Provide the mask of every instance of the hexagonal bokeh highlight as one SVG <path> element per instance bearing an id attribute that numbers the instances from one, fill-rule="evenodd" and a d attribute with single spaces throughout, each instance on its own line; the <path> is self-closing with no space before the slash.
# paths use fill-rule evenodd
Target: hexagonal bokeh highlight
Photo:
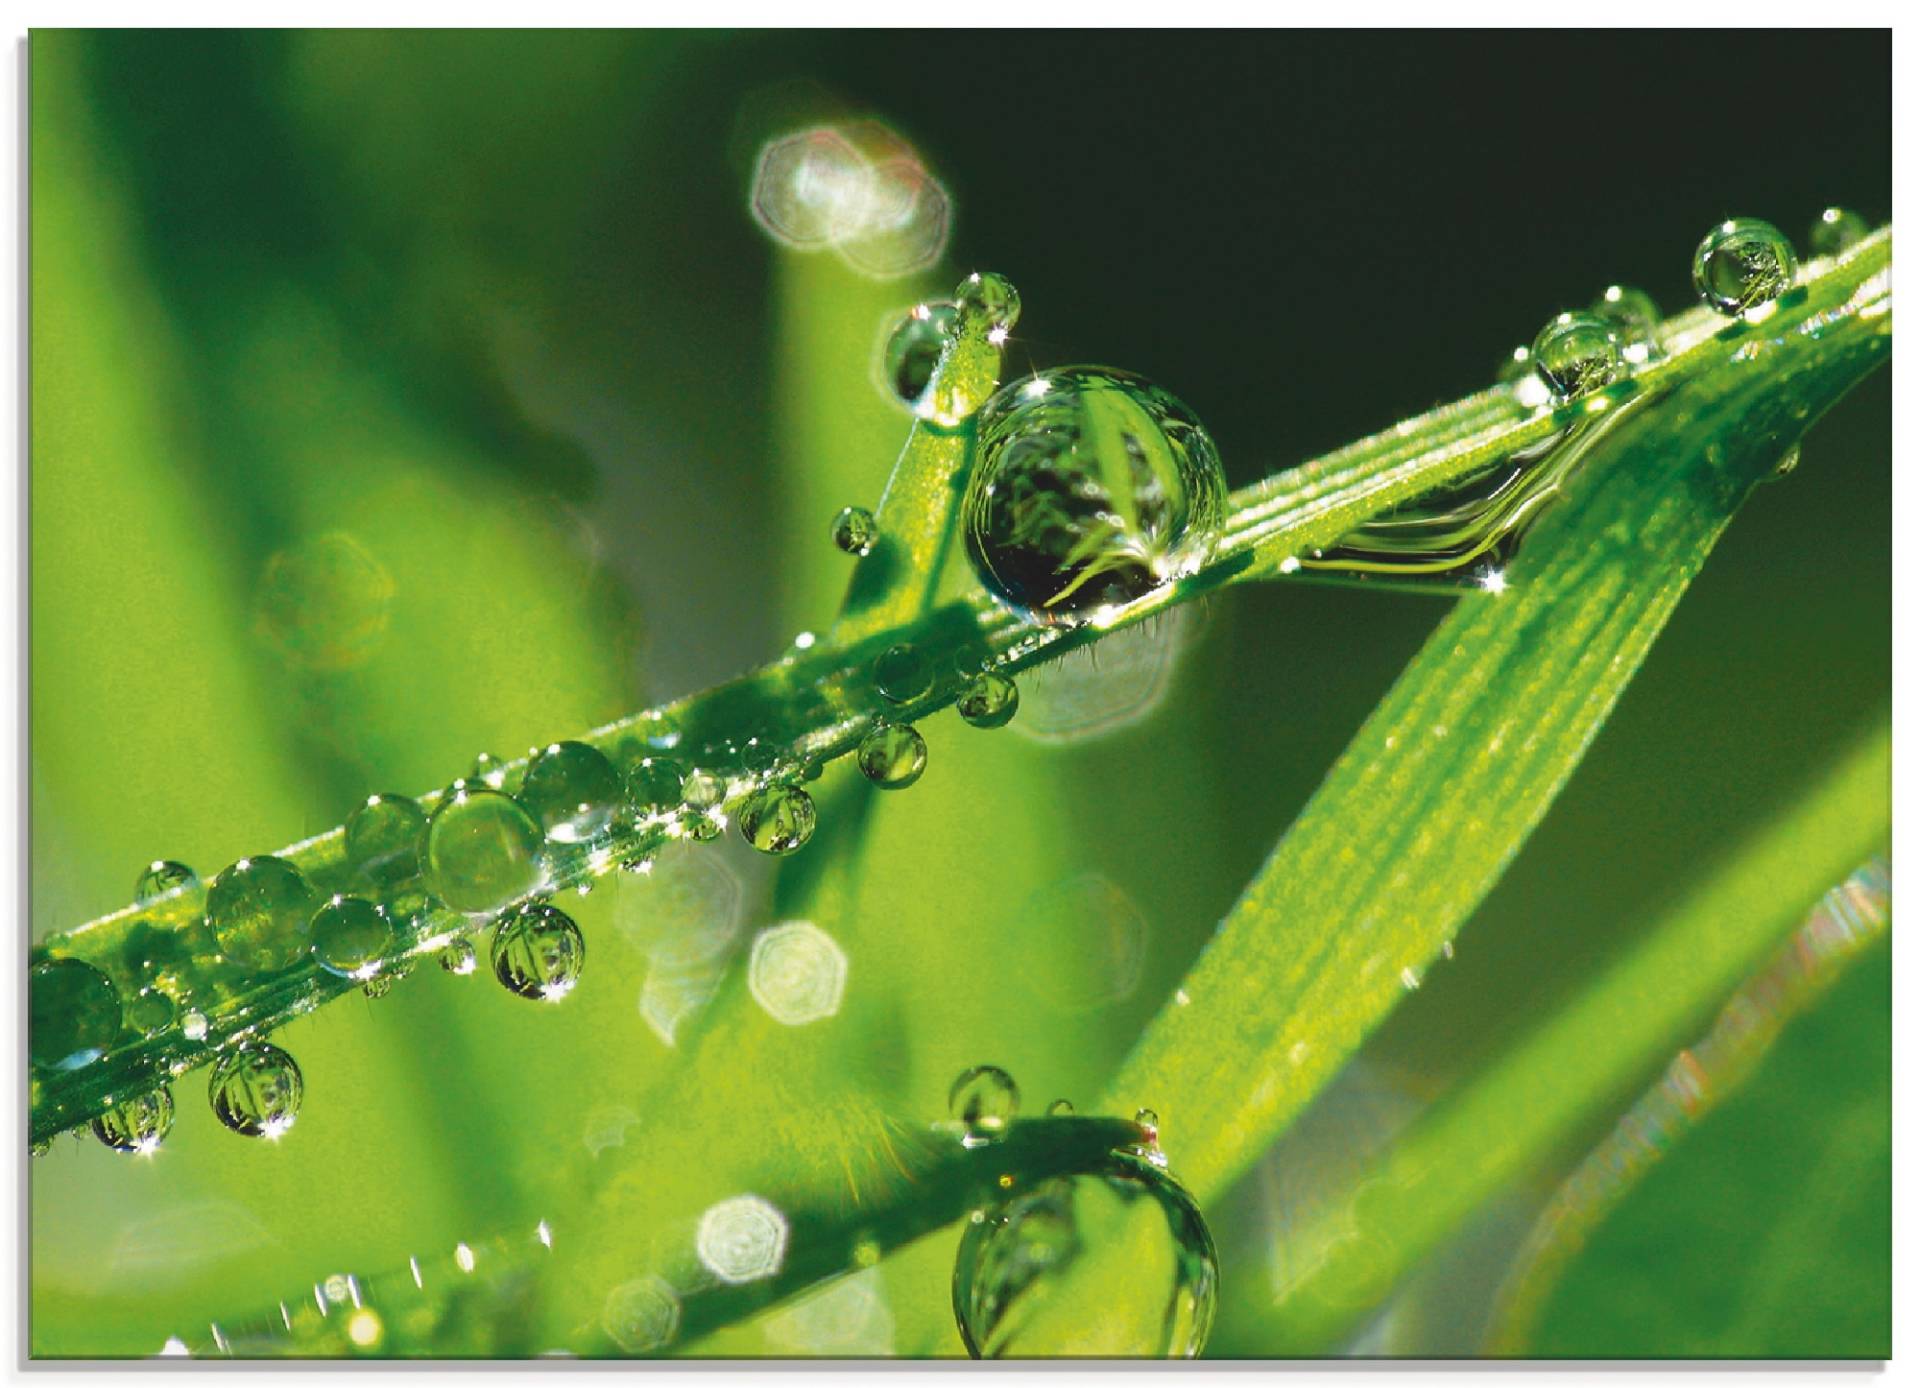
<path id="1" fill-rule="evenodd" d="M 750 204 L 755 221 L 774 239 L 797 251 L 835 249 L 850 267 L 873 278 L 893 278 L 929 267 L 942 256 L 950 233 L 952 201 L 905 140 L 879 122 L 867 119 L 807 128 L 770 140 L 762 149 L 755 168 Z"/>
<path id="2" fill-rule="evenodd" d="M 776 1273 L 783 1263 L 788 1231 L 787 1222 L 777 1207 L 756 1195 L 740 1195 L 717 1203 L 703 1212 L 696 1235 L 696 1251 L 702 1264 L 720 1281 L 736 1284 L 764 1279 Z"/>
<path id="3" fill-rule="evenodd" d="M 830 1017 L 838 1013 L 844 993 L 848 964 L 845 953 L 833 938 L 809 921 L 793 921 L 769 926 L 756 936 L 749 959 L 748 984 L 752 997 L 771 1017 L 785 1025 L 798 1026 Z"/>

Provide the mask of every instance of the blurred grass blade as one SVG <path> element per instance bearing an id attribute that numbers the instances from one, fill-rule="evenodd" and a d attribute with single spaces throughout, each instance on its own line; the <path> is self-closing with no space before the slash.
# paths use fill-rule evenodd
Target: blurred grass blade
<path id="1" fill-rule="evenodd" d="M 1759 334 L 1738 323 L 1695 345 L 1728 353 L 1665 391 L 1619 407 L 1560 507 L 1544 518 L 1511 568 L 1502 597 L 1460 603 L 1398 680 L 1222 924 L 1173 1005 L 1162 1010 L 1108 1091 L 1107 1106 L 1155 1105 L 1177 1164 L 1200 1200 L 1214 1198 L 1267 1147 L 1399 1000 L 1478 906 L 1570 776 L 1747 490 L 1767 474 L 1810 424 L 1891 350 L 1890 272 L 1878 271 L 1836 305 L 1799 300 L 1788 320 Z M 1865 271 L 1889 245 L 1865 245 L 1855 263 Z M 1829 884 L 1864 856 L 1858 852 L 1823 879 Z"/>
<path id="2" fill-rule="evenodd" d="M 1751 1077 L 1787 1025 L 1821 999 L 1850 964 L 1887 935 L 1891 919 L 1890 865 L 1877 855 L 1824 896 L 1803 926 L 1731 998 L 1702 1039 L 1678 1053 L 1659 1078 L 1564 1181 L 1537 1220 L 1498 1293 L 1484 1344 L 1488 1354 L 1513 1355 L 1526 1353 L 1542 1313 L 1568 1265 L 1591 1235 L 1656 1163 Z"/>
<path id="3" fill-rule="evenodd" d="M 1480 1077 L 1425 1116 L 1313 1224 L 1293 1233 L 1292 1265 L 1311 1268 L 1264 1313 L 1280 1353 L 1322 1353 L 1420 1257 L 1490 1196 L 1521 1177 L 1660 1062 L 1799 924 L 1822 891 L 1889 843 L 1890 727 L 1883 721 L 1861 738 L 1805 800 L 1737 853 L 1645 936 L 1643 943 Z"/>

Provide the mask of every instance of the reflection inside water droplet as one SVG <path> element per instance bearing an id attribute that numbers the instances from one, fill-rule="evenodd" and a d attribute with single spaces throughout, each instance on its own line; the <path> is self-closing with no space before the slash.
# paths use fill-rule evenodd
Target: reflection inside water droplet
<path id="1" fill-rule="evenodd" d="M 949 1115 L 966 1129 L 963 1141 L 971 1145 L 991 1140 L 1001 1135 L 1017 1114 L 1019 1105 L 1019 1088 L 1008 1072 L 996 1066 L 984 1063 L 962 1072 L 951 1086 L 948 1098 Z"/>
<path id="2" fill-rule="evenodd" d="M 1087 1173 L 1045 1180 L 988 1208 L 965 1227 L 956 1258 L 952 1284 L 955 1315 L 966 1349 L 976 1358 L 1040 1356 L 1192 1357 L 1201 1351 L 1211 1326 L 1219 1278 L 1211 1236 L 1192 1198 L 1159 1167 L 1129 1152 L 1113 1152 Z"/>
<path id="3" fill-rule="evenodd" d="M 584 963 L 585 945 L 581 931 L 569 916 L 548 904 L 531 903 L 502 917 L 495 929 L 490 957 L 496 979 L 516 996 L 558 1003 L 577 985 Z"/>
<path id="4" fill-rule="evenodd" d="M 1724 315 L 1737 316 L 1779 298 L 1792 285 L 1798 269 L 1797 257 L 1789 240 L 1771 224 L 1756 218 L 1733 218 L 1716 225 L 1699 244 L 1693 260 L 1693 283 L 1703 302 Z"/>
<path id="5" fill-rule="evenodd" d="M 303 1098 L 303 1081 L 299 1067 L 286 1051 L 265 1042 L 249 1042 L 227 1053 L 214 1066 L 210 1077 L 209 1101 L 221 1124 L 244 1136 L 277 1139 L 294 1125 Z"/>

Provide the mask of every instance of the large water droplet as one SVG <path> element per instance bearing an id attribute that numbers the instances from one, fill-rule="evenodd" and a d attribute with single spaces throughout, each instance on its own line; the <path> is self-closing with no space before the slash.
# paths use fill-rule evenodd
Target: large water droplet
<path id="1" fill-rule="evenodd" d="M 298 1066 L 288 1052 L 266 1042 L 247 1042 L 218 1059 L 210 1076 L 209 1102 L 218 1120 L 231 1130 L 249 1137 L 278 1138 L 294 1124 L 303 1098 L 303 1080 Z"/>
<path id="2" fill-rule="evenodd" d="M 377 905 L 357 897 L 334 895 L 315 912 L 311 928 L 313 957 L 321 967 L 338 976 L 364 981 L 379 972 L 382 960 L 394 937 L 388 917 Z"/>
<path id="3" fill-rule="evenodd" d="M 440 804 L 430 822 L 427 841 L 428 881 L 436 895 L 454 909 L 473 914 L 497 911 L 531 891 L 541 882 L 541 827 L 518 802 L 501 792 L 462 785 Z"/>
<path id="4" fill-rule="evenodd" d="M 344 826 L 345 848 L 348 863 L 359 878 L 374 889 L 391 890 L 419 876 L 421 852 L 427 829 L 427 815 L 415 801 L 405 795 L 385 793 L 371 796 L 351 812 Z"/>
<path id="5" fill-rule="evenodd" d="M 174 1122 L 175 1107 L 170 1088 L 163 1086 L 153 1091 L 116 1105 L 97 1117 L 91 1124 L 92 1132 L 102 1144 L 116 1151 L 143 1154 L 156 1150 L 169 1132 Z"/>
<path id="6" fill-rule="evenodd" d="M 260 856 L 240 860 L 218 875 L 206 894 L 207 922 L 223 954 L 244 967 L 276 971 L 295 963 L 306 954 L 310 941 L 311 918 L 317 905 L 317 894 L 298 868 L 277 856 Z"/>
<path id="7" fill-rule="evenodd" d="M 527 810 L 538 818 L 547 837 L 559 843 L 589 842 L 606 834 L 625 792 L 621 777 L 607 757 L 597 749 L 585 743 L 570 741 L 551 744 L 534 758 L 528 768 L 518 797 Z"/>
<path id="8" fill-rule="evenodd" d="M 95 1061 L 111 1046 L 121 1027 L 121 1001 L 115 985 L 103 972 L 80 960 L 67 958 L 46 961 L 34 966 L 29 974 L 30 1016 L 29 1053 L 33 1067 L 52 1070 L 73 1070 Z"/>
<path id="9" fill-rule="evenodd" d="M 955 707 L 962 719 L 976 728 L 993 729 L 1006 725 L 1018 711 L 1019 697 L 1018 688 L 1012 679 L 996 671 L 986 670 L 975 674 L 967 683 L 956 700 Z"/>
<path id="10" fill-rule="evenodd" d="M 1082 623 L 1199 568 L 1218 536 L 1225 505 L 1225 475 L 1206 429 L 1177 398 L 1141 378 L 1105 368 L 1072 367 L 1052 370 L 1005 387 L 988 402 L 980 415 L 978 456 L 962 508 L 968 552 L 982 581 L 1000 599 L 1040 621 L 1065 625 Z"/>
<path id="11" fill-rule="evenodd" d="M 862 558 L 870 553 L 878 537 L 878 527 L 874 515 L 863 507 L 848 506 L 841 509 L 834 518 L 830 531 L 833 542 L 842 552 Z"/>
<path id="12" fill-rule="evenodd" d="M 811 795 L 797 787 L 774 784 L 755 792 L 740 807 L 739 826 L 742 837 L 755 848 L 768 854 L 781 855 L 796 851 L 812 837 L 816 826 L 817 814 Z"/>
<path id="13" fill-rule="evenodd" d="M 1019 1089 L 1012 1076 L 1005 1070 L 993 1065 L 979 1065 L 962 1072 L 950 1088 L 948 1103 L 950 1116 L 964 1126 L 969 1144 L 999 1137 L 1017 1114 L 1019 1105 Z"/>
<path id="14" fill-rule="evenodd" d="M 494 931 L 490 959 L 496 978 L 510 991 L 521 997 L 557 1002 L 566 996 L 578 981 L 584 964 L 585 946 L 582 934 L 572 918 L 550 905 L 535 902 L 502 917 Z"/>
<path id="15" fill-rule="evenodd" d="M 135 885 L 135 900 L 140 903 L 152 901 L 170 892 L 197 885 L 198 876 L 191 867 L 183 863 L 169 860 L 155 860 L 142 872 Z"/>
<path id="16" fill-rule="evenodd" d="M 1615 382 L 1625 374 L 1619 339 L 1607 322 L 1591 314 L 1563 313 L 1547 324 L 1536 338 L 1532 350 L 1535 373 L 1558 401 L 1570 400 Z"/>
<path id="17" fill-rule="evenodd" d="M 1736 316 L 1774 300 L 1791 287 L 1798 268 L 1797 258 L 1789 240 L 1771 224 L 1755 218 L 1734 218 L 1716 225 L 1696 248 L 1692 270 L 1695 288 L 1704 302 L 1726 316 Z"/>
<path id="18" fill-rule="evenodd" d="M 902 789 L 913 785 L 923 773 L 927 758 L 925 739 L 909 724 L 876 726 L 859 744 L 856 756 L 859 769 L 870 782 L 882 789 Z"/>
<path id="19" fill-rule="evenodd" d="M 1122 1150 L 1108 1155 L 1094 1171 L 1046 1180 L 991 1207 L 966 1227 L 956 1258 L 952 1291 L 959 1330 L 969 1352 L 977 1358 L 1040 1356 L 1193 1357 L 1203 1348 L 1213 1319 L 1218 1281 L 1217 1261 L 1211 1236 L 1191 1196 L 1154 1163 Z"/>
<path id="20" fill-rule="evenodd" d="M 1871 226 L 1863 216 L 1848 209 L 1837 207 L 1828 207 L 1816 218 L 1809 233 L 1809 247 L 1815 255 L 1828 256 L 1840 254 L 1870 234 Z"/>
<path id="21" fill-rule="evenodd" d="M 929 402 L 929 389 L 935 369 L 954 331 L 958 316 L 956 306 L 950 302 L 929 302 L 916 305 L 891 332 L 882 354 L 882 371 L 888 392 L 918 414 L 925 415 Z"/>

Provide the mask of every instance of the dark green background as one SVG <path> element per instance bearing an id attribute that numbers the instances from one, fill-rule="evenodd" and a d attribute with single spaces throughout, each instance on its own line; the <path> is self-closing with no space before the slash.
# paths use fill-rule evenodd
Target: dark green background
<path id="1" fill-rule="evenodd" d="M 122 363 L 163 383 L 168 464 L 207 505 L 197 541 L 245 575 L 297 528 L 290 484 L 386 446 L 382 409 L 439 440 L 438 474 L 524 493 L 531 573 L 565 570 L 580 619 L 601 634 L 557 727 L 533 713 L 487 725 L 509 683 L 535 708 L 550 668 L 478 676 L 383 684 L 371 703 L 296 697 L 251 655 L 236 668 L 285 718 L 272 767 L 287 813 L 215 804 L 205 846 L 180 845 L 182 806 L 205 803 L 192 748 L 154 745 L 128 796 L 107 796 L 83 740 L 35 744 L 35 933 L 122 905 L 136 863 L 155 853 L 231 857 L 323 828 L 369 788 L 417 788 L 461 769 L 404 732 L 438 716 L 505 752 L 724 677 L 773 653 L 791 633 L 776 386 L 776 253 L 745 212 L 759 142 L 805 119 L 872 112 L 909 137 L 954 195 L 954 237 L 935 289 L 973 267 L 1005 272 L 1023 291 L 1017 366 L 1099 361 L 1152 376 L 1209 423 L 1237 486 L 1482 385 L 1511 346 L 1616 279 L 1684 308 L 1692 245 L 1721 216 L 1765 216 L 1800 242 L 1819 208 L 1840 201 L 1878 222 L 1890 213 L 1890 42 L 1886 33 L 1432 34 L 1151 33 L 365 34 L 124 33 L 33 37 L 34 193 L 67 178 L 118 203 L 169 357 L 129 338 Z M 1889 381 L 1882 375 L 1814 430 L 1797 473 L 1753 496 L 1558 806 L 1464 937 L 1459 955 L 1393 1017 L 1368 1054 L 1416 1095 L 1432 1094 L 1574 987 L 1705 861 L 1786 802 L 1889 692 Z M 1211 770 L 1173 802 L 1192 871 L 1156 889 L 1192 910 L 1155 951 L 1138 1024 L 1439 614 L 1440 600 L 1277 584 L 1218 601 L 1170 701 Z M 194 693 L 166 677 L 144 682 L 142 658 L 170 646 L 167 612 L 135 613 L 126 650 L 62 643 L 58 626 L 95 581 L 35 513 L 35 696 L 44 706 L 102 682 L 153 709 Z M 1715 1172 L 1696 1167 L 1666 1226 L 1708 1266 L 1756 1255 L 1772 1219 L 1760 1203 L 1729 1216 Z M 1790 1250 L 1795 1275 L 1817 1280 L 1838 1261 L 1885 1302 L 1885 1247 L 1816 1229 L 1828 1242 Z M 1852 1068 L 1886 1030 L 1887 993 L 1876 984 L 1827 1021 L 1825 1064 Z M 1107 798 L 1152 763 L 1138 732 L 1080 753 L 1080 795 Z M 1826 1121 L 1819 1056 L 1762 1074 L 1805 1125 Z M 1883 1352 L 1887 1318 L 1853 1306 L 1808 1353 Z M 1599 1302 L 1600 1323 L 1567 1330 L 1586 1353 L 1662 1352 Z M 67 1301 L 40 1310 L 67 1350 L 88 1347 L 104 1312 Z M 1107 838 L 1116 861 L 1161 833 L 1150 794 Z M 74 367 L 88 409 L 112 415 L 124 376 Z M 1888 1167 L 1867 1162 L 1846 1198 L 1884 1219 Z M 85 167 L 49 153 L 44 123 L 76 113 Z M 35 228 L 81 264 L 93 253 L 84 219 Z M 35 433 L 35 483 L 63 464 L 62 440 Z M 1761 1186 L 1786 1152 L 1740 1146 Z M 1224 1342 L 1257 1354 L 1258 1327 L 1223 1327 Z M 380 409 L 331 380 L 378 380 Z M 64 1234 L 37 1197 L 35 1243 Z M 1711 1336 L 1688 1352 L 1768 1352 Z M 37 372 L 65 348 L 35 334 Z"/>

